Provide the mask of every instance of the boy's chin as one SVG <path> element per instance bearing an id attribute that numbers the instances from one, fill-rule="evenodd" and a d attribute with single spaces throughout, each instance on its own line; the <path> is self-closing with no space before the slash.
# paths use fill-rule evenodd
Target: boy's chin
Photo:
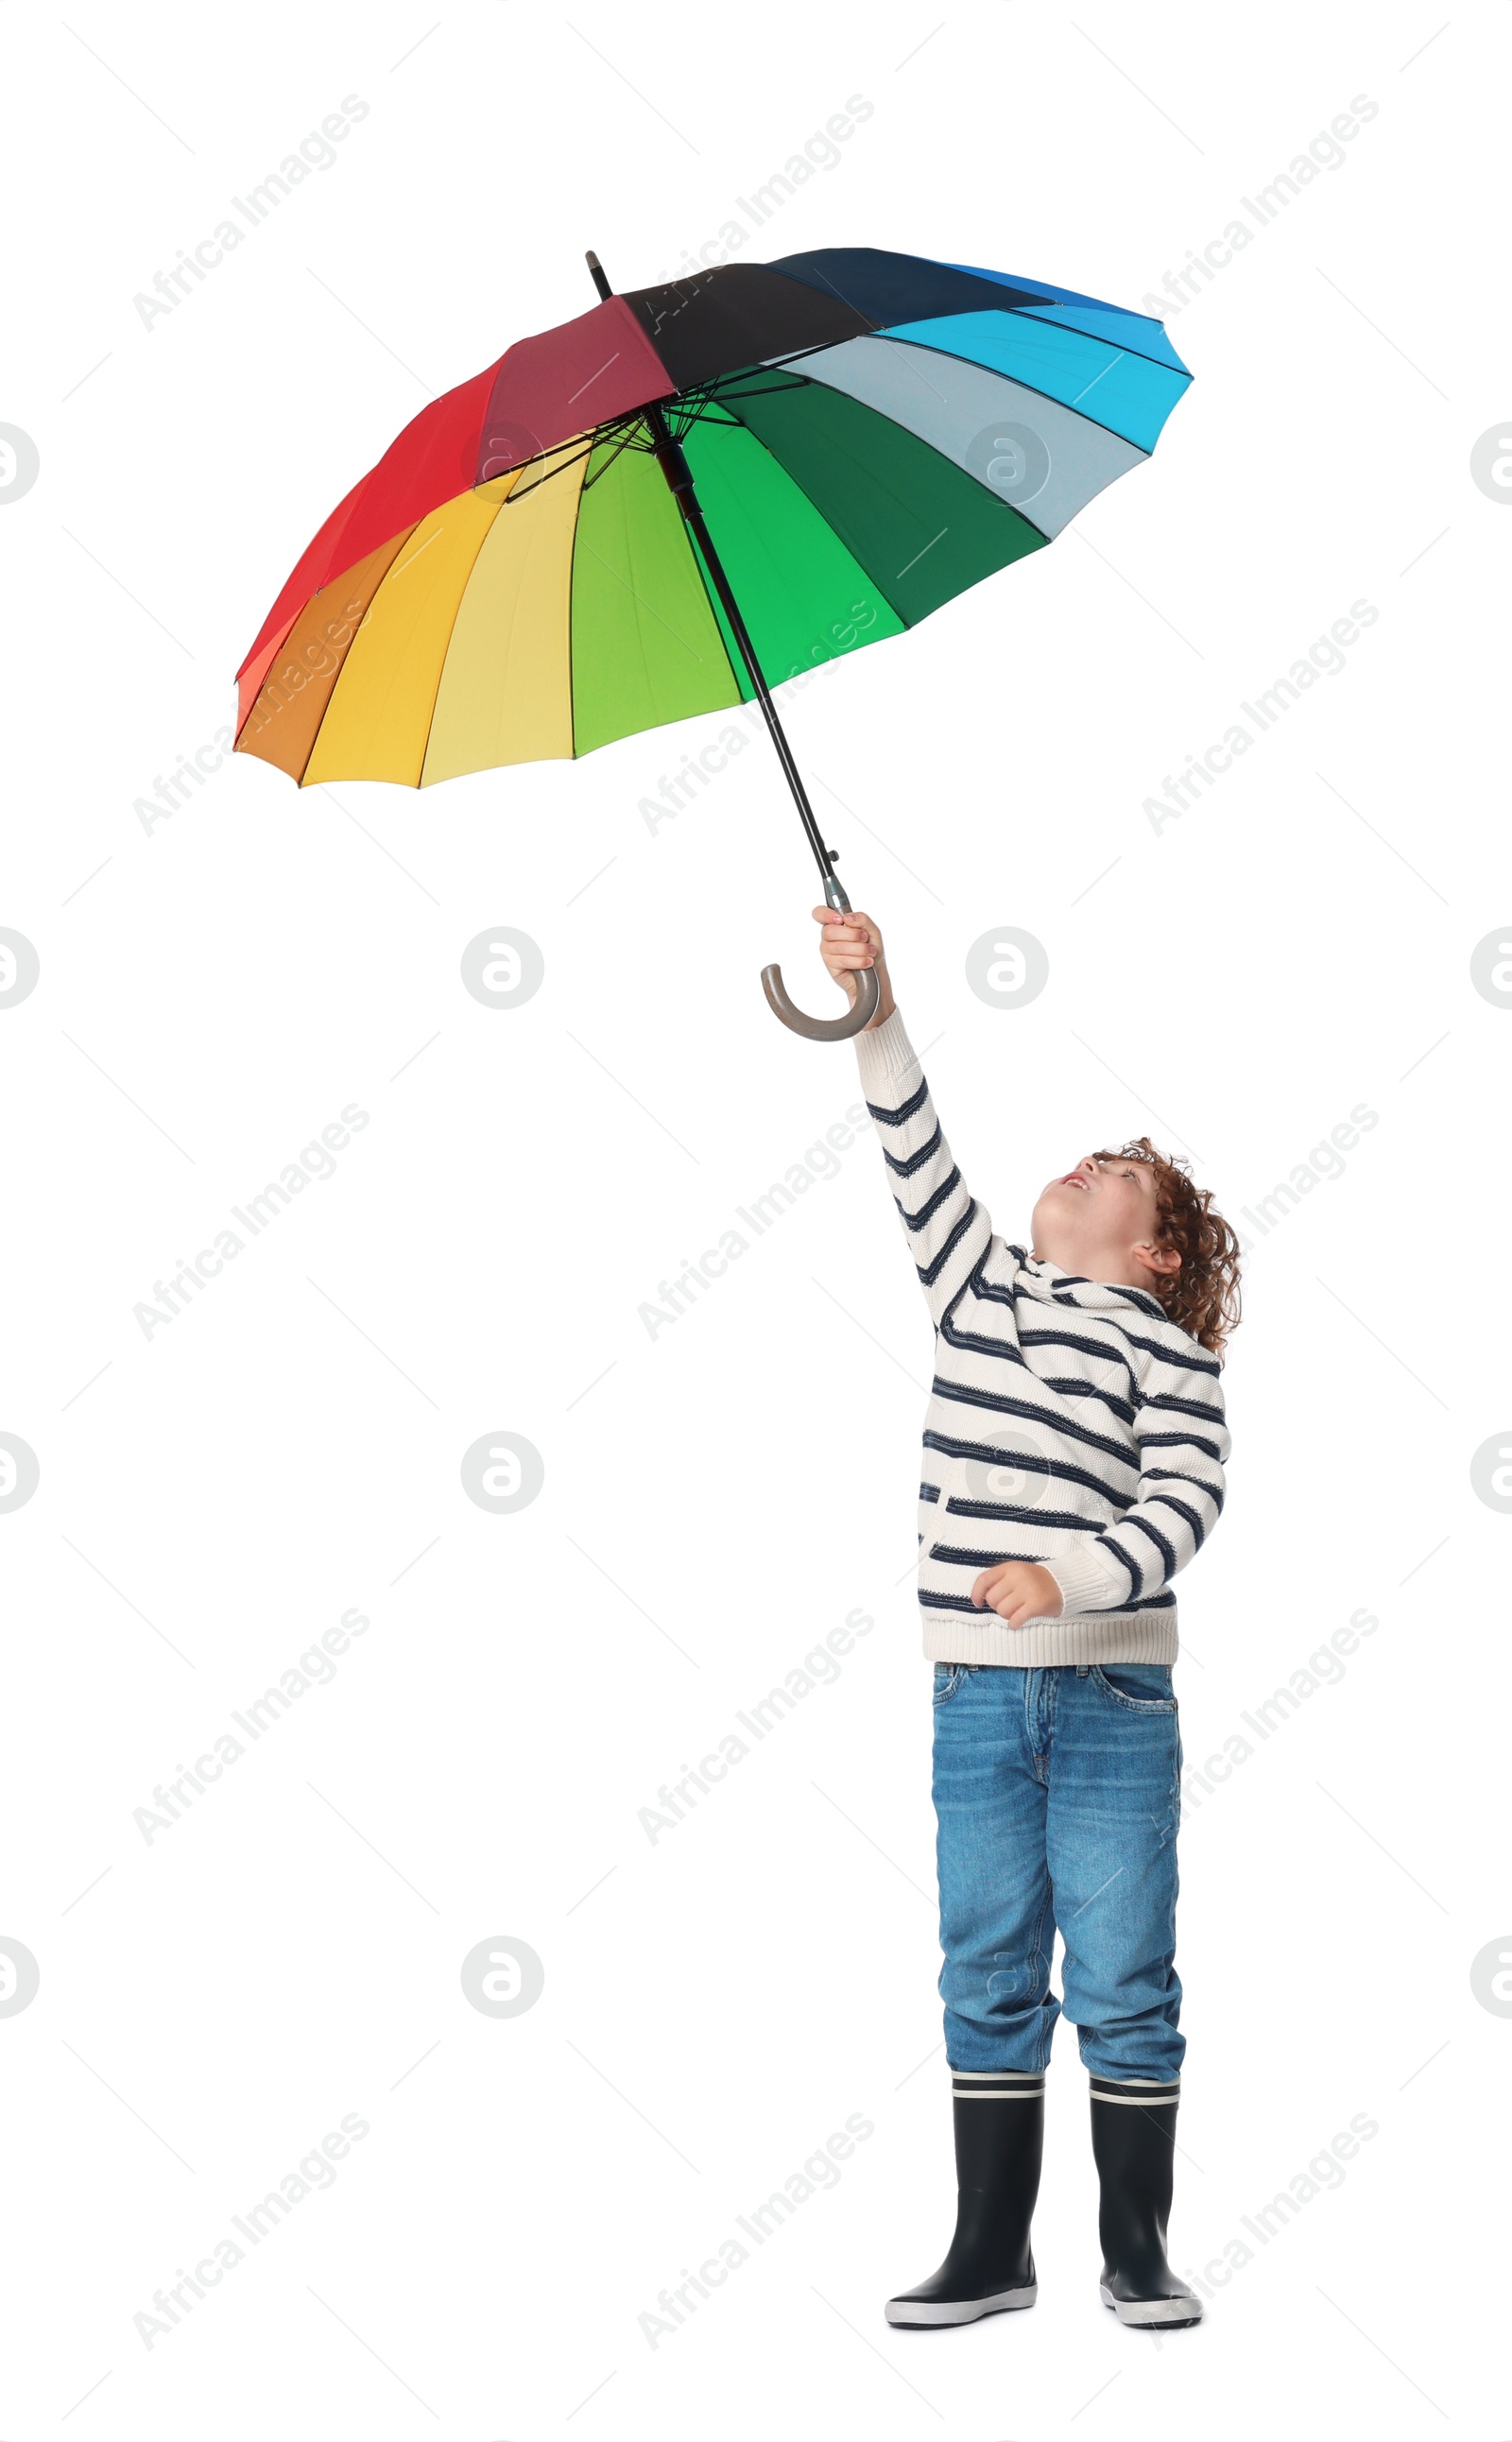
<path id="1" fill-rule="evenodd" d="M 1086 1233 L 1075 1225 L 1086 1217 L 1079 1212 L 1067 1212 L 1066 1193 L 1057 1198 L 1051 1190 L 1036 1208 L 1031 1217 L 1031 1241 L 1034 1251 L 1042 1258 L 1052 1260 L 1065 1268 L 1078 1268 L 1077 1258 Z"/>

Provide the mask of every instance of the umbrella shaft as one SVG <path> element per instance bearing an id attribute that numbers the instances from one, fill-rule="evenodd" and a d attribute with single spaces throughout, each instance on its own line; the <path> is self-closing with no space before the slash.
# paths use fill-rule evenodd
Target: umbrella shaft
<path id="1" fill-rule="evenodd" d="M 827 848 L 731 585 L 711 538 L 696 497 L 691 470 L 681 446 L 669 430 L 660 406 L 650 406 L 645 413 L 656 442 L 656 455 L 716 589 L 774 743 L 824 883 L 827 904 L 848 912 L 848 902 L 833 871 L 833 853 Z"/>

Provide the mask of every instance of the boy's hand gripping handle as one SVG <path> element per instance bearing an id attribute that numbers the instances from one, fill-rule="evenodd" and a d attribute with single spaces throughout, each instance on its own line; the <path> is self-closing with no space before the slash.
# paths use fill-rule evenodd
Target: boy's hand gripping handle
<path id="1" fill-rule="evenodd" d="M 761 981 L 769 1006 L 786 1027 L 807 1039 L 824 1042 L 847 1040 L 867 1028 L 879 1005 L 880 988 L 875 970 L 866 967 L 855 973 L 856 997 L 850 1009 L 842 1016 L 829 1021 L 811 1017 L 795 1006 L 786 991 L 779 965 L 772 962 L 761 970 Z M 837 912 L 850 914 L 850 902 L 831 867 L 825 880 L 824 893 L 827 903 Z"/>

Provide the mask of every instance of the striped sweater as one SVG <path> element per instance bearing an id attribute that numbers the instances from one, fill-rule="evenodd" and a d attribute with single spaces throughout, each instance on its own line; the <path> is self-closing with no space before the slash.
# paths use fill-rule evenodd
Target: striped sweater
<path id="1" fill-rule="evenodd" d="M 920 1063 L 898 1014 L 855 1039 L 865 1093 L 936 1333 L 935 1369 L 923 1437 L 919 1584 L 925 1653 L 935 1661 L 1027 1667 L 1098 1662 L 1174 1661 L 1177 1649 L 1175 1576 L 1202 1545 L 1221 1511 L 1229 1443 L 1216 1358 L 1169 1319 L 1152 1294 L 1078 1277 L 993 1234 L 988 1212 L 967 1190 L 944 1139 Z M 1063 1615 L 1014 1629 L 971 1602 L 971 1585 L 982 1569 L 1013 1558 L 1047 1567 L 1064 1594 Z"/>

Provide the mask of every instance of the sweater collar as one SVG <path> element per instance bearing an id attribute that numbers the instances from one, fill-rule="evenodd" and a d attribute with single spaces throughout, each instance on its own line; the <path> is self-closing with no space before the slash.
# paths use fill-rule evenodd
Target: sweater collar
<path id="1" fill-rule="evenodd" d="M 1100 1283 L 1070 1273 L 1047 1259 L 1035 1258 L 1025 1249 L 1016 1247 L 1011 1251 L 1020 1258 L 1019 1285 L 1046 1305 L 1073 1306 L 1085 1311 L 1110 1313 L 1132 1312 L 1167 1322 L 1171 1320 L 1154 1295 L 1128 1285 Z"/>

